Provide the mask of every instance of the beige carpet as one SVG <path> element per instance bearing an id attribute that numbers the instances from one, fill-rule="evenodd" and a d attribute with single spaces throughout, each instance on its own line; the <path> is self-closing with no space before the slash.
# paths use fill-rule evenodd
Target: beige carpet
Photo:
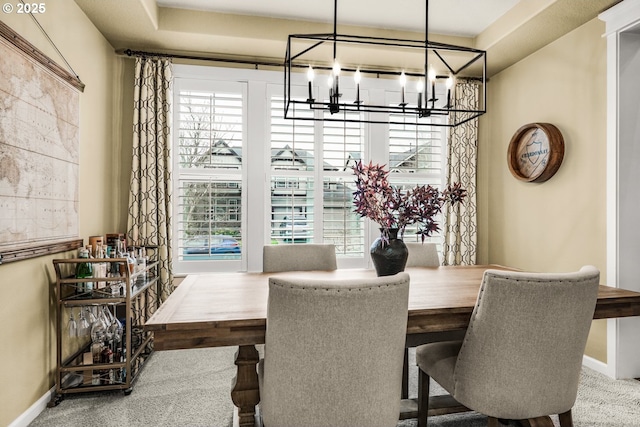
<path id="1" fill-rule="evenodd" d="M 589 368 L 583 368 L 579 386 L 577 400 L 573 410 L 574 427 L 640 427 L 640 381 L 634 380 L 613 380 Z M 429 419 L 429 427 L 487 427 L 486 418 L 476 413 L 466 413 L 442 417 L 434 417 Z M 413 367 L 411 372 L 410 387 L 410 397 L 417 397 L 417 367 Z M 398 427 L 414 427 L 418 425 L 415 420 L 407 420 L 398 424 Z M 410 352 L 410 366 L 415 365 L 415 352 Z M 437 386 L 433 394 L 439 394 L 444 391 Z M 557 416 L 552 416 L 555 426 L 559 427 Z M 509 426 L 514 427 L 519 425 L 513 421 Z"/>
<path id="2" fill-rule="evenodd" d="M 130 395 L 125 397 L 122 392 L 96 393 L 67 397 L 56 407 L 44 410 L 30 426 L 35 427 L 124 427 L 128 426 L 145 427 L 227 427 L 231 423 L 233 407 L 230 398 L 231 381 L 235 373 L 234 348 L 205 349 L 156 352 L 148 361 Z M 614 381 L 596 372 L 584 368 L 578 398 L 574 410 L 574 423 L 576 427 L 640 427 L 640 382 L 633 380 Z M 473 413 L 430 418 L 429 427 L 486 427 L 486 417 Z M 414 368 L 411 375 L 410 396 L 417 396 L 417 372 Z M 398 427 L 415 427 L 415 419 L 399 423 Z"/>

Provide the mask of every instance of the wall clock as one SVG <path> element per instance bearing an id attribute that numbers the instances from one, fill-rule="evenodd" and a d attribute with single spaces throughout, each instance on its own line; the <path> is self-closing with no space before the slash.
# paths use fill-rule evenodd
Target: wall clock
<path id="1" fill-rule="evenodd" d="M 564 142 L 562 134 L 557 127 L 549 123 L 530 123 L 517 130 L 509 143 L 507 157 L 509 169 L 515 178 L 528 182 L 544 182 L 553 176 L 559 168 L 563 160 L 564 154 Z"/>

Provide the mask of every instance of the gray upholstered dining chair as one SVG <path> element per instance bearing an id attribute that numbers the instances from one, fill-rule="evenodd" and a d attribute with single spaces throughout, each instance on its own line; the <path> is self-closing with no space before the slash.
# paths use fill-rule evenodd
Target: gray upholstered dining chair
<path id="1" fill-rule="evenodd" d="M 299 271 L 322 270 L 337 270 L 337 265 L 335 248 L 335 244 L 308 244 L 291 244 L 265 245 L 263 249 L 263 272 L 270 272 Z"/>
<path id="2" fill-rule="evenodd" d="M 399 418 L 402 365 L 401 360 L 406 334 L 409 281 L 408 273 L 361 280 L 317 280 L 273 277 L 269 279 L 269 289 L 264 357 L 258 365 L 261 402 L 260 411 L 265 427 L 332 426 L 375 426 L 396 427 Z"/>
<path id="3" fill-rule="evenodd" d="M 404 242 L 408 249 L 408 255 L 406 267 L 437 267 L 441 264 L 437 250 L 437 245 L 433 243 Z"/>
<path id="4" fill-rule="evenodd" d="M 427 344 L 417 348 L 416 360 L 420 369 L 419 384 L 419 427 L 426 427 L 430 378 L 434 379 L 462 405 L 489 417 L 488 425 L 497 427 L 499 419 L 526 420 L 530 425 L 554 427 L 549 415 L 558 414 L 562 427 L 572 427 L 571 410 L 575 402 L 583 355 L 597 299 L 600 272 L 594 267 L 585 265 L 580 271 L 571 273 L 533 273 L 486 270 L 468 329 L 463 340 Z"/>

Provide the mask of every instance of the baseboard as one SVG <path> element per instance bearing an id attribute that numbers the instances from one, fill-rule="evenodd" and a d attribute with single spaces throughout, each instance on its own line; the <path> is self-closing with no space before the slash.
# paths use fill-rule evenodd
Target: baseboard
<path id="1" fill-rule="evenodd" d="M 610 367 L 608 364 L 601 361 L 593 358 L 589 356 L 583 355 L 583 366 L 587 367 L 611 378 L 615 378 L 612 374 Z"/>
<path id="2" fill-rule="evenodd" d="M 23 413 L 11 423 L 8 427 L 28 427 L 31 422 L 46 408 L 48 403 L 55 392 L 55 385 L 46 393 L 33 404 Z"/>

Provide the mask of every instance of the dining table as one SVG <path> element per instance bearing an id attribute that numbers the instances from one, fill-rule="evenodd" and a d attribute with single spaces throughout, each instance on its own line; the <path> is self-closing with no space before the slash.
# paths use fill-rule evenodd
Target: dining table
<path id="1" fill-rule="evenodd" d="M 144 325 L 144 329 L 154 333 L 154 351 L 225 346 L 238 346 L 235 361 L 238 370 L 230 391 L 231 399 L 238 410 L 234 422 L 241 426 L 254 426 L 256 409 L 260 399 L 256 366 L 260 356 L 256 346 L 265 342 L 268 291 L 269 277 L 298 277 L 307 279 L 342 280 L 376 278 L 376 271 L 368 269 L 340 269 L 331 271 L 302 271 L 275 273 L 257 273 L 247 272 L 192 274 L 187 276 Z M 410 275 L 410 284 L 406 338 L 407 347 L 412 347 L 424 341 L 454 331 L 464 331 L 468 326 L 484 273 L 487 269 L 510 270 L 516 269 L 498 265 L 473 265 L 469 266 L 414 267 L 404 270 Z M 640 315 L 640 293 L 610 286 L 600 285 L 593 319 L 614 318 Z M 447 396 L 440 396 L 430 403 L 430 414 L 434 415 L 468 410 Z M 401 419 L 418 416 L 416 400 L 408 400 L 401 405 Z"/>

